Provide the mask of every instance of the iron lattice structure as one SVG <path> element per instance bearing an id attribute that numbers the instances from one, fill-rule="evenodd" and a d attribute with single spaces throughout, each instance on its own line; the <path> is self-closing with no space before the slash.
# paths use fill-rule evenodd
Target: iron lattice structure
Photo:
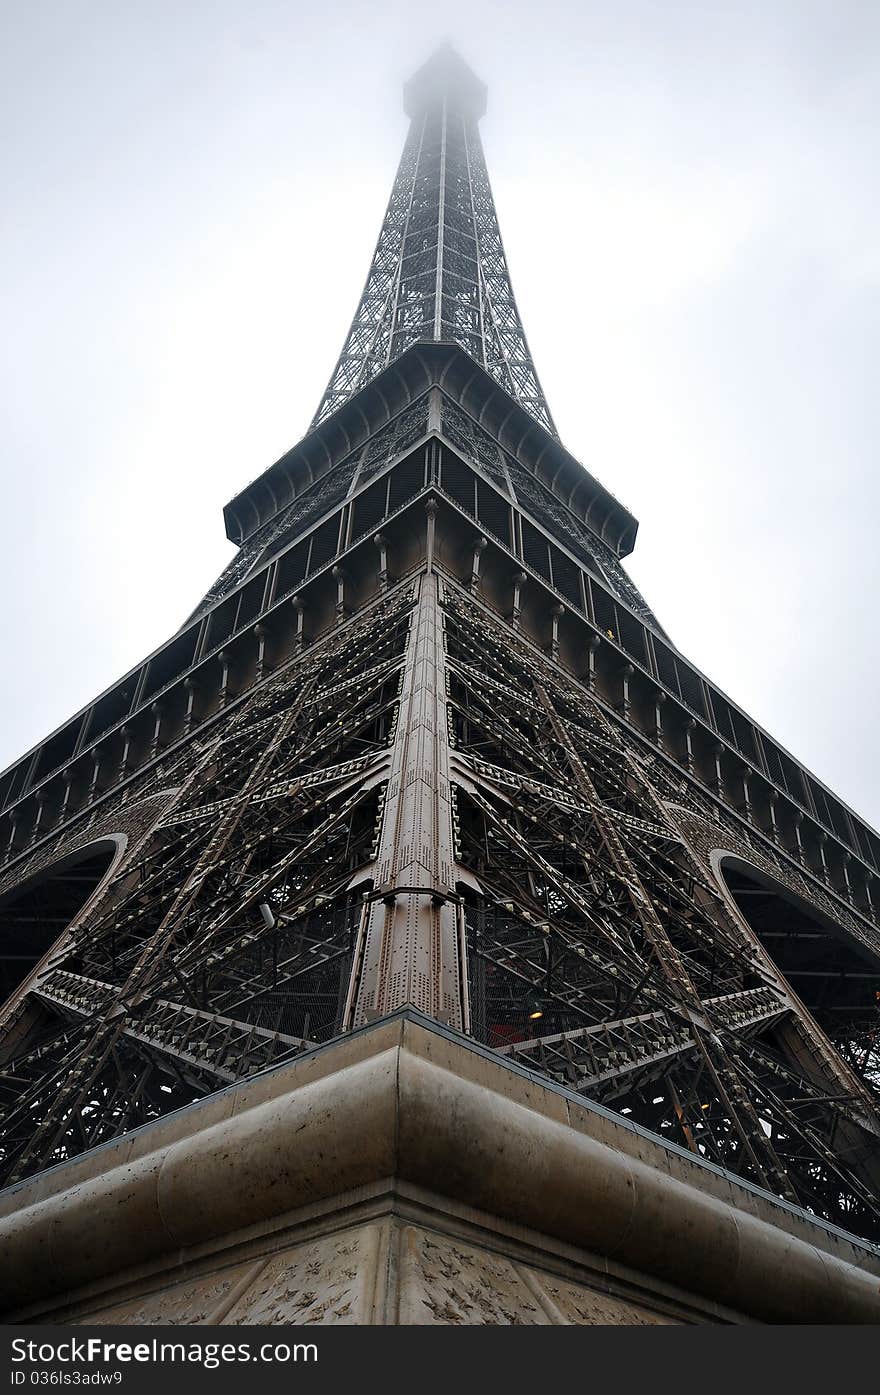
<path id="1" fill-rule="evenodd" d="M 868 1239 L 880 1239 L 878 837 L 694 668 L 665 635 L 623 568 L 636 522 L 557 441 L 520 332 L 475 131 L 483 90 L 461 62 L 445 52 L 406 89 L 412 127 L 362 306 L 322 407 L 306 438 L 226 507 L 227 528 L 240 551 L 179 633 L 2 776 L 0 900 L 2 1180 L 12 1183 L 408 1003 L 791 1204 Z"/>
<path id="2" fill-rule="evenodd" d="M 441 50 L 405 88 L 405 103 L 411 125 L 363 293 L 339 359 L 312 424 L 323 422 L 338 406 L 418 340 L 449 340 L 459 344 L 547 429 L 556 432 L 533 362 L 513 293 L 477 123 L 485 110 L 486 90 L 449 50 Z"/>

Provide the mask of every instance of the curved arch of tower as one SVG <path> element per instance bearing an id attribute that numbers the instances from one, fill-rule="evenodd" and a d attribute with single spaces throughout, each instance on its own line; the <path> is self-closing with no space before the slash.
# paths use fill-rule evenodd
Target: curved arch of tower
<path id="1" fill-rule="evenodd" d="M 638 1322 L 876 1320 L 880 1266 L 880 838 L 679 653 L 624 570 L 637 522 L 561 445 L 533 364 L 510 281 L 478 129 L 487 92 L 459 57 L 443 48 L 405 86 L 410 128 L 362 298 L 309 433 L 226 506 L 225 522 L 238 554 L 177 635 L 0 777 L 0 955 L 6 972 L 0 1036 L 0 1225 L 26 1279 L 1 1289 L 10 1312 L 63 1321 L 276 1321 L 294 1291 L 314 1321 Z M 95 1226 L 124 1218 L 104 1248 L 77 1245 L 75 1186 L 86 1179 Z M 351 1205 L 356 1279 L 340 1280 L 339 1208 Z M 122 1170 L 140 1199 L 131 1231 L 118 1204 Z M 434 1247 L 464 1276 L 443 1288 L 429 1262 Z M 280 1183 L 260 1149 L 269 1136 L 290 1159 Z M 273 1231 L 264 1190 L 278 1184 L 285 1220 Z M 35 1255 L 51 1232 L 53 1273 L 37 1276 Z M 476 1235 L 495 1226 L 494 1259 Z M 477 1159 L 492 1156 L 493 1193 Z"/>

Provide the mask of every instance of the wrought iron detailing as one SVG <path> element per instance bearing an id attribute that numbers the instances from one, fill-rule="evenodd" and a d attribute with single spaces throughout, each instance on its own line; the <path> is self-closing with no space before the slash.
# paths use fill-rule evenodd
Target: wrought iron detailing
<path id="1" fill-rule="evenodd" d="M 873 1068 L 866 1070 L 867 1054 L 859 1056 L 860 1073 L 842 1059 L 848 1045 L 864 1038 L 865 1024 L 841 1002 L 824 1013 L 825 1036 L 692 845 L 675 813 L 705 824 L 716 847 L 731 838 L 699 798 L 686 801 L 674 777 L 640 750 L 585 689 L 565 678 L 454 587 L 446 588 L 450 762 L 456 785 L 456 853 L 475 881 L 463 890 L 471 1032 L 495 1050 L 609 1106 L 695 1153 L 865 1237 L 880 1239 L 880 1138 L 876 1004 L 872 1004 Z"/>
<path id="2" fill-rule="evenodd" d="M 406 87 L 411 125 L 362 296 L 338 362 L 311 426 L 315 427 L 418 340 L 450 340 L 459 344 L 549 432 L 557 434 L 533 363 L 513 292 L 477 124 L 485 103 L 485 89 L 451 49 L 441 49 Z"/>
<path id="3" fill-rule="evenodd" d="M 338 1034 L 344 1025 L 353 951 L 363 909 L 362 895 L 351 886 L 353 872 L 371 862 L 394 723 L 412 588 L 406 586 L 276 676 L 207 737 L 194 740 L 139 787 L 133 804 L 151 803 L 153 817 L 61 938 L 28 991 L 15 1001 L 0 1036 L 0 1178 L 8 1182 L 84 1150 Z M 28 918 L 27 897 L 2 915 L 6 934 L 15 918 Z"/>

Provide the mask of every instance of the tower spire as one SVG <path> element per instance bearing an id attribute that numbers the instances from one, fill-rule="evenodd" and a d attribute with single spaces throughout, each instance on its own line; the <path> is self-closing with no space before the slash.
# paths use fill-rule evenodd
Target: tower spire
<path id="1" fill-rule="evenodd" d="M 442 45 L 404 86 L 404 107 L 411 123 L 366 283 L 341 354 L 312 423 L 313 429 L 415 342 L 426 340 L 457 342 L 507 390 L 544 428 L 557 435 L 533 362 L 514 297 L 477 124 L 486 110 L 486 87 L 449 44 Z"/>

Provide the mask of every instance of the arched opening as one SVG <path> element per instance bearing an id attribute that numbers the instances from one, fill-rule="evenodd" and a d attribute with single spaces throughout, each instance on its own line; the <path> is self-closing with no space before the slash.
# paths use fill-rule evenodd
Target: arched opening
<path id="1" fill-rule="evenodd" d="M 839 926 L 754 867 L 738 858 L 722 855 L 717 858 L 717 870 L 735 904 L 783 976 L 845 1058 L 870 1083 L 880 1089 L 880 958 L 854 940 Z"/>
<path id="2" fill-rule="evenodd" d="M 106 874 L 117 852 L 117 839 L 107 839 L 89 845 L 26 881 L 0 898 L 0 1003 L 5 1002 L 57 940 L 89 899 Z"/>

